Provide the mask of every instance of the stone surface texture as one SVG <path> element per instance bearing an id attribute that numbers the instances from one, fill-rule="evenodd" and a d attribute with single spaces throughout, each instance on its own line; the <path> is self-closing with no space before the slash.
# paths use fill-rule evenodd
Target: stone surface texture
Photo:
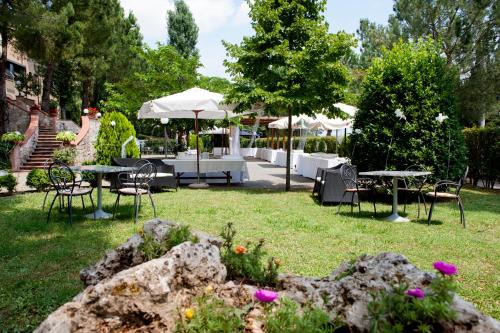
<path id="1" fill-rule="evenodd" d="M 263 309 L 261 305 L 253 302 L 252 297 L 257 287 L 226 279 L 226 268 L 221 262 L 219 248 L 221 240 L 199 233 L 199 243 L 185 242 L 175 247 L 160 258 L 145 262 L 138 248 L 142 240 L 141 234 L 134 235 L 118 248 L 110 252 L 97 264 L 82 271 L 81 275 L 88 287 L 70 302 L 62 306 L 53 313 L 37 328 L 36 332 L 173 332 L 182 309 L 191 306 L 194 297 L 206 292 L 209 285 L 213 293 L 228 305 L 247 309 L 245 332 L 265 332 L 261 319 Z M 405 282 L 411 287 L 427 288 L 435 275 L 421 271 L 402 256 L 394 253 L 382 253 L 374 256 L 362 256 L 352 262 L 344 263 L 327 277 L 313 278 L 290 275 L 280 275 L 277 289 L 280 295 L 289 297 L 301 304 L 310 302 L 326 311 L 332 319 L 341 318 L 347 325 L 346 330 L 352 332 L 368 332 L 369 326 L 367 304 L 372 300 L 371 292 L 390 289 L 393 284 Z M 453 306 L 458 315 L 454 322 L 442 324 L 442 332 L 500 332 L 500 323 L 480 313 L 469 303 L 455 295 Z M 174 224 L 155 220 L 146 224 L 143 231 L 162 241 Z"/>

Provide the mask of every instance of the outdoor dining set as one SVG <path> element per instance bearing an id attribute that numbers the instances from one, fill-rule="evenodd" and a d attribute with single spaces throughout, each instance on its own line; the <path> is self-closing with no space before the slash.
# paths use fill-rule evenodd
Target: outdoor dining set
<path id="1" fill-rule="evenodd" d="M 460 211 L 460 222 L 464 228 L 466 225 L 463 202 L 460 195 L 460 191 L 465 182 L 468 171 L 468 167 L 458 181 L 442 180 L 435 183 L 432 190 L 425 192 L 428 177 L 432 174 L 422 166 L 418 165 L 409 166 L 405 171 L 391 170 L 385 170 L 358 172 L 356 166 L 348 164 L 340 164 L 331 168 L 318 168 L 313 189 L 313 194 L 321 204 L 328 203 L 339 203 L 337 213 L 341 212 L 342 203 L 350 203 L 352 213 L 354 204 L 357 204 L 359 212 L 361 212 L 360 197 L 363 193 L 369 195 L 373 205 L 374 212 L 376 215 L 376 207 L 377 193 L 380 189 L 385 190 L 392 187 L 392 213 L 384 219 L 390 222 L 410 222 L 408 218 L 398 215 L 398 192 L 404 193 L 404 212 L 409 198 L 417 199 L 417 219 L 420 218 L 420 204 L 422 203 L 427 214 L 427 205 L 426 196 L 431 203 L 427 219 L 428 226 L 430 224 L 434 207 L 438 199 L 451 200 L 456 200 Z"/>
<path id="2" fill-rule="evenodd" d="M 151 187 L 157 177 L 158 169 L 156 165 L 146 160 L 139 160 L 132 166 L 112 166 L 94 165 L 70 166 L 60 161 L 56 160 L 49 165 L 47 171 L 52 187 L 47 190 L 43 206 L 45 207 L 45 201 L 50 193 L 54 193 L 49 209 L 47 217 L 47 224 L 50 220 L 51 212 L 58 198 L 59 200 L 60 209 L 67 209 L 69 217 L 69 222 L 72 223 L 73 209 L 73 202 L 74 198 L 81 198 L 83 209 L 85 209 L 84 197 L 89 197 L 92 206 L 93 212 L 85 216 L 88 218 L 97 219 L 114 218 L 120 202 L 120 197 L 125 196 L 134 196 L 134 220 L 137 222 L 142 196 L 148 196 L 156 218 L 156 210 L 151 191 Z M 102 205 L 102 185 L 103 175 L 110 175 L 111 183 L 110 190 L 116 194 L 113 214 L 104 211 Z M 92 195 L 95 187 L 97 190 L 97 207 L 95 207 Z M 84 181 L 89 182 L 91 186 L 87 187 L 81 186 Z"/>

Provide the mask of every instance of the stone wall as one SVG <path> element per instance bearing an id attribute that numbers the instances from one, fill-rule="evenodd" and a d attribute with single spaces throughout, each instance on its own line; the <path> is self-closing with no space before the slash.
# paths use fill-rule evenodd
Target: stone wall
<path id="1" fill-rule="evenodd" d="M 70 131 L 75 133 L 77 134 L 80 132 L 81 128 L 81 127 L 71 120 L 58 120 L 56 126 L 56 132 L 66 131 Z"/>
<path id="2" fill-rule="evenodd" d="M 8 102 L 8 114 L 7 131 L 10 132 L 18 131 L 23 134 L 27 129 L 29 125 L 30 121 L 30 116 L 28 107 L 15 101 L 11 102 L 13 103 Z"/>
<path id="3" fill-rule="evenodd" d="M 94 160 L 96 155 L 95 144 L 97 137 L 98 131 L 99 133 L 100 124 L 99 120 L 91 119 L 89 121 L 89 126 L 88 131 L 84 138 L 76 145 L 76 149 L 77 153 L 76 156 L 75 164 L 79 165 L 86 161 L 90 161 Z"/>

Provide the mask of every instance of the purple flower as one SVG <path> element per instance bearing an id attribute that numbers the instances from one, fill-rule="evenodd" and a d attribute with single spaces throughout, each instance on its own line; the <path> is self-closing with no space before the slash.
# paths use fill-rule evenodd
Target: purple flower
<path id="1" fill-rule="evenodd" d="M 260 301 L 265 303 L 269 303 L 274 301 L 278 296 L 279 295 L 275 292 L 269 290 L 259 289 L 254 294 L 255 298 Z"/>
<path id="2" fill-rule="evenodd" d="M 425 293 L 419 288 L 414 288 L 416 289 L 410 289 L 406 291 L 406 294 L 409 296 L 417 298 L 422 299 L 425 297 Z"/>
<path id="3" fill-rule="evenodd" d="M 444 275 L 453 275 L 457 274 L 457 267 L 452 264 L 441 261 L 438 261 L 433 264 L 433 267 Z"/>

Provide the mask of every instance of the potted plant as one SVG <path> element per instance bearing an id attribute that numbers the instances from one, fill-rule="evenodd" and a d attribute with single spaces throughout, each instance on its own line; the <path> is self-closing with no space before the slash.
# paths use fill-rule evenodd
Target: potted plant
<path id="1" fill-rule="evenodd" d="M 14 131 L 16 132 L 8 132 L 4 134 L 3 134 L 1 139 L 2 141 L 10 143 L 14 145 L 24 141 L 25 140 L 25 136 L 18 131 Z"/>
<path id="2" fill-rule="evenodd" d="M 56 140 L 62 141 L 64 145 L 69 145 L 70 143 L 71 142 L 75 140 L 77 136 L 76 135 L 74 132 L 68 131 L 60 131 L 62 132 L 58 132 L 56 136 Z"/>
<path id="3" fill-rule="evenodd" d="M 51 100 L 49 103 L 49 111 L 51 115 L 57 115 L 58 109 L 58 102 L 55 100 Z"/>

